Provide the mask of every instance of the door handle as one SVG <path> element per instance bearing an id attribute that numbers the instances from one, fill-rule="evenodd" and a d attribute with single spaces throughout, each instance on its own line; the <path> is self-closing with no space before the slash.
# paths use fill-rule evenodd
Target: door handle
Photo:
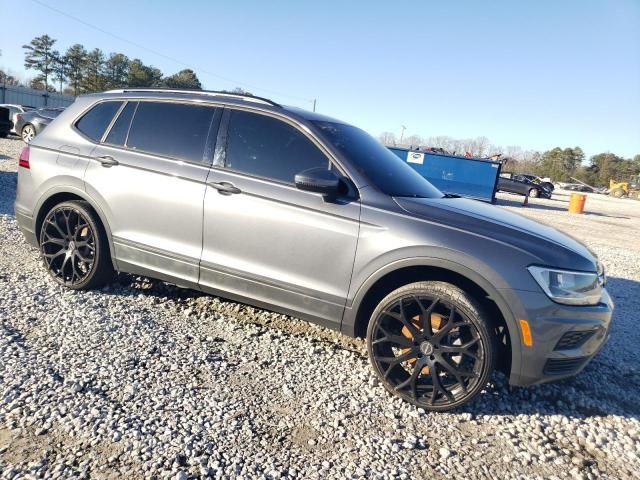
<path id="1" fill-rule="evenodd" d="M 105 156 L 100 156 L 95 158 L 101 163 L 103 167 L 110 167 L 115 166 L 119 164 L 119 162 L 112 157 L 107 155 L 103 155 Z"/>
<path id="2" fill-rule="evenodd" d="M 217 190 L 221 194 L 228 195 L 241 193 L 241 190 L 232 184 L 228 182 L 211 182 L 207 184 Z"/>

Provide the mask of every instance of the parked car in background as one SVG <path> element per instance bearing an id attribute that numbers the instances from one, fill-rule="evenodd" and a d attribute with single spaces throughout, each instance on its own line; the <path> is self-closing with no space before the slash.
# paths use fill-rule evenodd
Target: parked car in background
<path id="1" fill-rule="evenodd" d="M 595 189 L 589 186 L 577 183 L 572 183 L 574 184 L 565 184 L 562 188 L 566 190 L 582 192 L 589 193 L 596 193 Z"/>
<path id="2" fill-rule="evenodd" d="M 553 192 L 555 188 L 555 187 L 548 177 L 546 180 L 535 175 L 529 174 L 520 174 L 524 177 L 533 183 L 544 186 L 545 188 L 551 192 Z"/>
<path id="3" fill-rule="evenodd" d="M 17 122 L 17 115 L 24 113 L 28 111 L 35 110 L 35 108 L 33 107 L 26 106 L 14 104 L 0 104 L 0 107 L 8 108 L 9 112 L 10 120 L 14 123 L 10 132 L 17 135 L 19 133 L 15 129 L 15 125 Z"/>
<path id="4" fill-rule="evenodd" d="M 517 174 L 506 172 L 502 172 L 498 180 L 497 190 L 500 191 L 519 194 L 535 198 L 551 198 L 552 191 L 540 182 L 536 183 L 528 178 L 528 176 L 523 174 Z"/>
<path id="5" fill-rule="evenodd" d="M 17 119 L 15 123 L 15 130 L 27 144 L 48 125 L 54 119 L 65 109 L 63 108 L 51 108 L 48 107 L 16 114 Z"/>
<path id="6" fill-rule="evenodd" d="M 7 137 L 9 133 L 13 127 L 13 123 L 10 119 L 10 112 L 8 108 L 0 106 L 0 137 L 3 138 Z"/>
<path id="7" fill-rule="evenodd" d="M 74 290 L 100 287 L 113 279 L 115 270 L 147 276 L 306 319 L 351 335 L 366 337 L 370 363 L 381 384 L 391 393 L 426 410 L 444 411 L 466 404 L 485 388 L 494 368 L 504 368 L 511 384 L 527 385 L 569 377 L 580 372 L 607 339 L 613 304 L 605 289 L 604 267 L 587 247 L 561 232 L 483 202 L 445 195 L 365 131 L 329 117 L 253 96 L 203 91 L 125 89 L 80 97 L 20 153 L 15 217 L 27 240 L 41 252 L 42 264 L 54 282 Z"/>

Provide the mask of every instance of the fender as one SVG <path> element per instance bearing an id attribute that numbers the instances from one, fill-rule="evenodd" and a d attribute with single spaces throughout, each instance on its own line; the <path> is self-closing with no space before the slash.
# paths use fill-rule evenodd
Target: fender
<path id="1" fill-rule="evenodd" d="M 466 266 L 451 260 L 431 257 L 411 257 L 392 262 L 379 269 L 369 276 L 362 285 L 358 288 L 350 306 L 345 308 L 341 325 L 341 332 L 350 336 L 354 336 L 358 310 L 359 310 L 363 300 L 370 289 L 377 281 L 389 273 L 409 267 L 423 266 L 439 268 L 451 271 L 464 277 L 476 284 L 486 292 L 488 296 L 497 306 L 504 318 L 508 328 L 511 345 L 512 374 L 520 370 L 521 360 L 520 330 L 514 314 L 510 306 L 497 287 L 482 274 Z"/>
<path id="2" fill-rule="evenodd" d="M 110 227 L 107 221 L 107 218 L 103 210 L 95 200 L 83 189 L 77 186 L 67 185 L 61 185 L 50 188 L 39 197 L 34 210 L 33 225 L 34 232 L 36 232 L 36 223 L 42 207 L 46 201 L 54 195 L 61 193 L 69 193 L 77 196 L 88 202 L 97 214 L 105 230 L 107 237 L 113 265 L 115 270 L 119 270 L 115 256 L 113 253 L 115 252 Z"/>

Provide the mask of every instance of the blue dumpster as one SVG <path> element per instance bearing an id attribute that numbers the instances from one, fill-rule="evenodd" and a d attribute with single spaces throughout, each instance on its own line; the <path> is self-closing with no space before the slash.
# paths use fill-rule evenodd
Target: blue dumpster
<path id="1" fill-rule="evenodd" d="M 413 168 L 442 192 L 495 203 L 495 194 L 501 167 L 500 161 L 429 152 L 416 151 L 395 147 L 386 147 Z"/>

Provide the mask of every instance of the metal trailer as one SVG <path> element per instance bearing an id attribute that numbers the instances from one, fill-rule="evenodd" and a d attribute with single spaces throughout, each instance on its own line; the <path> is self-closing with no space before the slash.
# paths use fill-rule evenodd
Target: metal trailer
<path id="1" fill-rule="evenodd" d="M 406 162 L 422 176 L 444 193 L 495 203 L 495 196 L 498 180 L 502 165 L 500 161 L 467 157 L 423 151 L 419 151 L 396 147 L 388 146 L 389 150 Z"/>

